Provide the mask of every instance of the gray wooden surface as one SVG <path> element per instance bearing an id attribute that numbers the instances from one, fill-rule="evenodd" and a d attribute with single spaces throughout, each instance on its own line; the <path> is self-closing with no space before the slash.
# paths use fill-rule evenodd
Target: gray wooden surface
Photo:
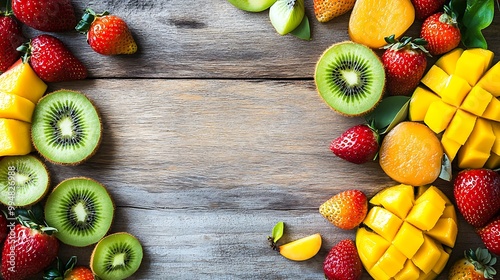
<path id="1" fill-rule="evenodd" d="M 307 11 L 312 23 L 313 41 L 303 41 L 291 36 L 279 36 L 270 24 L 267 12 L 253 14 L 238 10 L 224 0 L 192 1 L 170 0 L 124 1 L 116 0 L 94 1 L 72 0 L 80 16 L 87 5 L 98 11 L 107 10 L 126 19 L 139 45 L 139 53 L 129 56 L 107 57 L 96 54 L 87 45 L 83 36 L 75 33 L 55 34 L 88 66 L 90 77 L 84 81 L 50 84 L 49 91 L 65 88 L 82 91 L 95 101 L 102 115 L 104 134 L 101 148 L 91 160 L 77 167 L 50 166 L 54 184 L 73 176 L 90 176 L 107 186 L 117 206 L 116 218 L 111 231 L 127 231 L 137 236 L 144 246 L 145 255 L 142 267 L 131 279 L 323 279 L 322 262 L 329 249 L 343 238 L 354 238 L 354 232 L 337 229 L 328 223 L 318 212 L 319 205 L 333 195 L 347 188 L 359 188 L 370 197 L 384 187 L 394 184 L 374 162 L 359 166 L 337 159 L 328 149 L 329 142 L 350 126 L 363 122 L 361 118 L 348 118 L 337 115 L 322 102 L 316 93 L 312 76 L 315 64 L 320 54 L 331 44 L 348 39 L 347 28 L 348 14 L 325 24 L 318 23 L 312 12 L 312 1 L 306 1 Z M 317 256 L 305 262 L 293 262 L 285 259 L 269 248 L 266 239 L 277 221 L 284 221 L 286 225 L 285 241 L 319 232 L 323 237 L 323 247 Z M 457 260 L 466 248 L 475 247 L 481 244 L 473 229 L 460 218 L 458 241 L 450 261 Z M 500 20 L 497 16 L 493 25 L 485 32 L 492 50 L 500 55 L 498 30 Z M 92 248 L 62 248 L 62 256 L 77 254 L 81 264 L 87 263 Z M 450 197 L 453 192 L 449 183 L 436 181 Z M 410 34 L 418 33 L 418 22 L 410 29 Z M 37 32 L 26 29 L 27 34 L 34 36 Z"/>

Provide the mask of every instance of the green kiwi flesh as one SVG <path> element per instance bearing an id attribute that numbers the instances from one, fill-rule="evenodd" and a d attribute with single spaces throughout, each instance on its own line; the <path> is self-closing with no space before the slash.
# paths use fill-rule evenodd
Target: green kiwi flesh
<path id="1" fill-rule="evenodd" d="M 269 17 L 272 24 L 276 30 L 280 35 L 284 35 L 289 33 L 299 26 L 303 19 L 305 12 L 304 0 L 277 0 L 270 8 L 269 13 Z"/>
<path id="2" fill-rule="evenodd" d="M 361 44 L 347 41 L 331 45 L 322 55 L 317 62 L 314 77 L 317 90 L 322 99 L 334 110 L 343 115 L 350 116 L 362 116 L 374 109 L 381 99 L 383 95 L 385 86 L 385 71 L 382 63 L 377 55 L 369 48 Z"/>
<path id="3" fill-rule="evenodd" d="M 95 107 L 89 99 L 83 94 L 79 92 L 67 90 L 60 90 L 51 93 L 40 99 L 33 114 L 31 134 L 34 147 L 44 158 L 53 163 L 65 165 L 76 165 L 86 160 L 92 156 L 98 148 L 101 138 L 102 126 L 99 115 Z"/>
<path id="4" fill-rule="evenodd" d="M 97 243 L 102 237 L 106 235 L 111 226 L 114 214 L 114 205 L 112 199 L 103 185 L 92 179 L 80 177 L 65 180 L 55 187 L 48 197 L 44 207 L 45 215 L 45 219 L 48 225 L 57 229 L 55 236 L 62 242 L 69 245 L 77 247 L 82 247 Z"/>
<path id="5" fill-rule="evenodd" d="M 0 161 L 0 202 L 6 206 L 21 207 L 28 206 L 34 204 L 42 199 L 49 190 L 50 178 L 49 173 L 45 165 L 36 157 L 32 155 L 25 155 L 21 156 L 13 156 L 3 157 Z"/>
<path id="6" fill-rule="evenodd" d="M 277 0 L 228 0 L 229 3 L 242 10 L 252 12 L 260 12 L 265 10 L 269 8 Z"/>
<path id="7" fill-rule="evenodd" d="M 142 261 L 143 255 L 143 251 L 142 246 L 136 237 L 128 233 L 122 232 L 109 235 L 104 238 L 95 246 L 91 256 L 90 267 L 94 274 L 103 280 L 118 280 L 128 278 L 137 271 Z"/>

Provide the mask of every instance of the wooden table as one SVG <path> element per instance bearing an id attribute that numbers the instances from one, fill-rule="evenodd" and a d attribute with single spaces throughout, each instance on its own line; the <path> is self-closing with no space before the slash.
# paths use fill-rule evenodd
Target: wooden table
<path id="1" fill-rule="evenodd" d="M 65 88 L 82 91 L 95 101 L 102 115 L 104 130 L 102 146 L 96 155 L 87 163 L 74 167 L 50 166 L 54 184 L 72 176 L 88 176 L 102 182 L 109 190 L 116 203 L 116 218 L 111 232 L 126 231 L 138 236 L 144 247 L 145 255 L 141 268 L 131 279 L 323 279 L 322 262 L 329 249 L 343 238 L 354 238 L 355 231 L 340 230 L 328 223 L 318 212 L 319 205 L 333 195 L 347 188 L 359 188 L 370 197 L 384 187 L 395 184 L 382 171 L 376 162 L 357 166 L 336 157 L 327 149 L 331 140 L 349 127 L 362 122 L 362 118 L 348 118 L 340 116 L 328 108 L 317 95 L 312 77 L 315 64 L 321 53 L 331 44 L 349 39 L 347 29 L 349 14 L 325 24 L 318 23 L 314 17 L 311 1 L 306 1 L 307 14 L 311 20 L 313 40 L 304 41 L 291 36 L 279 36 L 270 24 L 267 12 L 251 13 L 240 11 L 224 0 L 191 1 L 173 0 L 123 1 L 96 1 L 72 0 L 79 16 L 88 5 L 98 11 L 107 10 L 126 19 L 139 46 L 139 51 L 136 55 L 108 57 L 95 54 L 86 43 L 84 36 L 76 33 L 56 34 L 88 67 L 89 78 L 82 81 L 50 84 L 49 91 Z M 318 232 L 323 236 L 323 248 L 315 258 L 303 262 L 291 262 L 268 248 L 267 237 L 278 220 L 286 223 L 285 242 Z M 480 239 L 460 217 L 458 240 L 450 261 L 461 258 L 464 249 L 481 245 Z M 500 55 L 500 17 L 496 16 L 493 26 L 484 31 L 491 49 Z M 88 263 L 92 247 L 78 249 L 63 247 L 62 256 L 77 254 L 82 265 Z M 438 185 L 451 197 L 451 185 L 437 180 Z M 418 34 L 420 22 L 416 22 L 408 34 Z M 26 29 L 27 35 L 32 36 L 38 32 Z"/>

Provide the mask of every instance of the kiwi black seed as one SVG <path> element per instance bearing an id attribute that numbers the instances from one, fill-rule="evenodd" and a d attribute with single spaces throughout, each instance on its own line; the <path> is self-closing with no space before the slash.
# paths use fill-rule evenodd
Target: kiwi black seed
<path id="1" fill-rule="evenodd" d="M 25 155 L 21 156 L 11 156 L 3 157 L 0 161 L 0 202 L 5 205 L 15 207 L 24 207 L 34 204 L 42 199 L 49 190 L 50 178 L 49 173 L 44 163 L 39 159 L 32 155 Z"/>
<path id="2" fill-rule="evenodd" d="M 48 94 L 38 101 L 33 114 L 31 134 L 34 147 L 44 158 L 53 163 L 65 165 L 76 165 L 83 162 L 92 156 L 98 148 L 101 140 L 102 126 L 100 118 L 97 110 L 91 101 L 83 94 L 77 91 L 65 90 L 59 90 Z"/>
<path id="3" fill-rule="evenodd" d="M 361 116 L 366 114 L 375 108 L 382 98 L 385 86 L 385 71 L 382 63 L 378 56 L 369 48 L 363 45 L 349 41 L 345 41 L 333 45 L 326 50 L 319 59 L 316 65 L 314 78 L 317 90 L 322 99 L 334 110 L 342 115 L 351 116 Z"/>
<path id="4" fill-rule="evenodd" d="M 90 267 L 94 274 L 103 280 L 118 280 L 128 278 L 137 271 L 141 264 L 143 256 L 143 251 L 142 246 L 138 239 L 129 233 L 123 232 L 107 235 L 95 246 L 91 256 Z"/>
<path id="5" fill-rule="evenodd" d="M 111 226 L 114 214 L 114 204 L 109 194 L 104 186 L 93 179 L 81 177 L 74 177 L 66 180 L 57 185 L 49 195 L 45 204 L 45 219 L 48 225 L 57 229 L 55 236 L 62 242 L 69 245 L 77 247 L 82 247 L 97 243 L 102 237 L 106 235 Z"/>

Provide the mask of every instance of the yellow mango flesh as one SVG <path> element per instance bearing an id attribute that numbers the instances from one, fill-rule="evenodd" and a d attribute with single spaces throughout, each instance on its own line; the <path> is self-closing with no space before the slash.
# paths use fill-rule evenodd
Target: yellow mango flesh
<path id="1" fill-rule="evenodd" d="M 422 231 L 418 229 L 409 223 L 408 222 L 404 222 L 397 234 L 392 242 L 395 247 L 403 254 L 404 254 L 406 258 L 411 259 L 418 250 L 424 241 L 423 235 Z"/>
<path id="2" fill-rule="evenodd" d="M 482 117 L 496 122 L 500 122 L 500 100 L 499 100 L 496 98 L 492 98 L 482 115 Z"/>
<path id="3" fill-rule="evenodd" d="M 471 134 L 477 120 L 477 116 L 474 115 L 460 109 L 458 109 L 443 135 L 443 137 L 453 140 L 461 145 L 465 144 Z"/>
<path id="4" fill-rule="evenodd" d="M 457 48 L 443 55 L 436 61 L 435 65 L 440 68 L 442 69 L 449 75 L 453 74 L 455 71 L 456 65 L 458 60 L 462 54 L 464 50 L 460 48 Z"/>
<path id="5" fill-rule="evenodd" d="M 439 247 L 442 245 L 437 244 L 434 240 L 424 234 L 424 242 L 420 248 L 412 259 L 413 263 L 421 270 L 425 273 L 429 273 L 433 269 L 436 262 L 440 259 L 442 249 Z"/>
<path id="6" fill-rule="evenodd" d="M 493 123 L 492 124 L 492 129 L 496 139 L 491 149 L 492 153 L 497 154 L 495 155 L 500 155 L 500 123 L 496 122 L 495 122 Z"/>
<path id="7" fill-rule="evenodd" d="M 313 257 L 317 254 L 321 247 L 322 241 L 321 235 L 318 233 L 298 239 L 280 246 L 279 251 L 281 255 L 288 259 L 296 261 L 303 261 L 309 259 Z"/>
<path id="8" fill-rule="evenodd" d="M 430 91 L 419 86 L 416 89 L 413 94 L 409 104 L 409 119 L 412 121 L 423 121 L 426 113 L 429 107 L 434 101 L 438 101 L 439 97 Z"/>
<path id="9" fill-rule="evenodd" d="M 462 54 L 458 60 L 456 64 L 456 68 L 454 73 L 467 81 L 469 85 L 474 86 L 484 73 L 491 65 L 493 57 L 493 53 L 490 51 L 480 52 L 482 51 L 465 50 Z"/>
<path id="10" fill-rule="evenodd" d="M 478 86 L 474 86 L 463 102 L 460 107 L 462 109 L 478 116 L 481 116 L 487 108 L 493 97 L 490 93 Z"/>
<path id="11" fill-rule="evenodd" d="M 492 67 L 491 67 L 479 81 L 477 85 L 494 95 L 495 97 L 499 97 L 500 95 L 500 62 L 498 62 Z"/>
<path id="12" fill-rule="evenodd" d="M 480 151 L 473 147 L 467 142 L 459 151 L 457 155 L 457 159 L 458 167 L 463 169 L 468 168 L 480 168 L 484 166 L 488 160 L 491 154 Z"/>
<path id="13" fill-rule="evenodd" d="M 25 98 L 36 104 L 43 95 L 47 89 L 47 85 L 39 78 L 28 63 L 23 63 L 21 59 L 12 66 L 7 71 L 0 75 L 0 91 L 17 95 Z"/>
<path id="14" fill-rule="evenodd" d="M 363 223 L 373 230 L 375 232 L 383 237 L 388 241 L 392 241 L 403 221 L 394 214 L 387 210 L 381 207 L 376 206 L 372 208 L 368 213 Z"/>
<path id="15" fill-rule="evenodd" d="M 29 154 L 32 150 L 31 140 L 30 135 L 30 129 L 31 127 L 29 123 L 17 120 L 1 118 L 0 121 L 0 156 L 5 156 L 24 155 Z"/>
<path id="16" fill-rule="evenodd" d="M 458 107 L 461 105 L 463 100 L 467 96 L 471 89 L 471 87 L 466 80 L 458 76 L 459 75 L 451 74 L 448 79 L 445 88 L 441 92 L 441 97 L 444 102 L 453 106 Z"/>
<path id="17" fill-rule="evenodd" d="M 440 218 L 436 224 L 432 229 L 427 232 L 427 234 L 440 242 L 445 245 L 449 247 L 454 247 L 455 242 L 458 231 L 457 223 L 452 218 Z"/>
<path id="18" fill-rule="evenodd" d="M 441 255 L 438 261 L 437 261 L 432 269 L 432 272 L 439 274 L 444 268 L 449 259 L 450 255 L 449 253 L 445 251 L 442 247 L 439 247 Z"/>
<path id="19" fill-rule="evenodd" d="M 494 145 L 496 140 L 496 136 L 493 130 L 493 126 L 490 122 L 483 119 L 479 118 L 476 123 L 467 142 L 467 145 L 476 150 L 485 153 L 489 154 Z"/>
<path id="20" fill-rule="evenodd" d="M 450 161 L 453 161 L 462 145 L 454 140 L 451 139 L 443 135 L 441 142 L 444 151 Z"/>
<path id="21" fill-rule="evenodd" d="M 500 156 L 494 153 L 491 153 L 490 156 L 484 165 L 484 167 L 491 169 L 493 169 L 499 166 L 500 166 Z"/>
<path id="22" fill-rule="evenodd" d="M 359 228 L 356 234 L 356 240 L 363 240 L 362 246 L 359 245 L 362 243 L 356 243 L 357 248 L 360 258 L 367 269 L 371 269 L 375 264 L 378 260 L 385 252 L 389 247 L 391 243 L 379 235 L 364 228 Z"/>
<path id="23" fill-rule="evenodd" d="M 435 65 L 434 64 L 424 76 L 421 81 L 421 82 L 439 96 L 441 96 L 441 93 L 445 88 L 447 84 L 449 77 L 449 76 L 444 70 L 439 67 Z"/>
<path id="24" fill-rule="evenodd" d="M 375 267 L 379 267 L 386 274 L 390 277 L 394 276 L 403 268 L 405 263 L 407 259 L 395 246 L 391 245 L 384 254 L 383 254 L 375 265 Z"/>
<path id="25" fill-rule="evenodd" d="M 398 272 L 394 277 L 395 280 L 417 280 L 420 274 L 420 270 L 415 266 L 411 260 L 407 260 L 403 269 Z"/>
<path id="26" fill-rule="evenodd" d="M 392 188 L 388 188 L 378 194 L 370 200 L 370 203 L 383 206 L 384 208 L 397 215 L 399 218 L 404 219 L 410 210 L 413 205 L 413 187 L 405 184 L 401 184 Z"/>
<path id="27" fill-rule="evenodd" d="M 0 92 L 0 118 L 6 118 L 19 120 L 31 123 L 32 116 L 35 106 L 35 104 L 29 100 L 20 96 L 2 92 Z"/>
<path id="28" fill-rule="evenodd" d="M 424 118 L 424 122 L 430 129 L 436 133 L 440 133 L 445 130 L 448 125 L 451 121 L 457 109 L 457 108 L 450 105 L 446 103 L 441 100 L 439 100 L 432 103 L 429 107 Z"/>

